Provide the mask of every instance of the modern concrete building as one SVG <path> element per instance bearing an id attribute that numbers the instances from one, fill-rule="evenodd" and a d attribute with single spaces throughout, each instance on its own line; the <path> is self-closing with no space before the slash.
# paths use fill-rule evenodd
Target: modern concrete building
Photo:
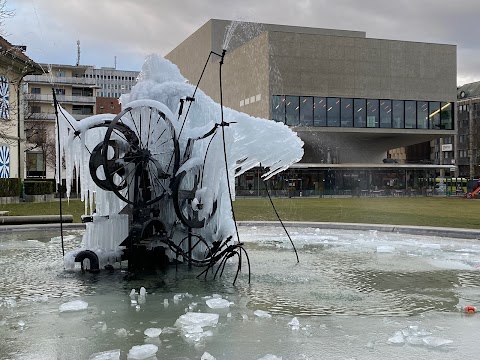
<path id="1" fill-rule="evenodd" d="M 132 86 L 136 84 L 139 71 L 118 70 L 114 68 L 103 67 L 98 69 L 97 68 L 90 67 L 85 72 L 84 76 L 89 79 L 94 79 L 99 88 L 96 95 L 100 97 L 119 98 L 122 94 L 129 93 L 131 90 Z"/>
<path id="2" fill-rule="evenodd" d="M 242 23 L 238 25 L 231 38 L 226 34 L 231 22 L 224 20 L 210 20 L 166 55 L 192 83 L 197 83 L 205 62 L 211 51 L 221 53 L 224 47 L 227 51 L 222 72 L 224 105 L 251 115 L 280 121 L 292 127 L 305 142 L 305 155 L 301 162 L 292 167 L 282 182 L 299 191 L 323 192 L 339 189 L 351 190 L 396 187 L 404 189 L 426 186 L 420 182 L 430 176 L 455 170 L 455 164 L 430 164 L 430 159 L 417 159 L 416 163 L 395 161 L 386 157 L 389 150 L 427 142 L 438 138 L 456 135 L 454 121 L 456 94 L 456 45 L 449 45 L 368 38 L 365 32 L 267 24 Z M 212 55 L 199 87 L 218 102 L 219 96 L 218 56 Z M 239 189 L 251 186 L 254 175 L 248 175 L 239 181 Z"/>
<path id="3" fill-rule="evenodd" d="M 24 54 L 26 47 L 22 46 L 15 46 L 11 44 L 4 38 L 0 36 L 0 178 L 23 178 L 24 150 L 25 145 L 24 128 L 24 95 L 22 89 L 25 76 L 32 74 L 37 74 L 41 73 L 41 67 Z"/>

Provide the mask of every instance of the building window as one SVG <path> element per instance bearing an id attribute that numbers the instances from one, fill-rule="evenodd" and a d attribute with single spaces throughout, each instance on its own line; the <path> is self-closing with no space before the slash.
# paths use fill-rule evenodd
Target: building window
<path id="1" fill-rule="evenodd" d="M 366 100 L 364 99 L 354 99 L 354 127 L 362 127 L 362 128 L 366 127 Z"/>
<path id="2" fill-rule="evenodd" d="M 369 99 L 367 102 L 367 127 L 371 128 L 374 127 L 379 127 L 379 109 L 378 111 L 379 105 L 379 100 Z"/>
<path id="3" fill-rule="evenodd" d="M 285 97 L 283 96 L 273 96 L 272 101 L 272 117 L 274 121 L 285 123 Z"/>
<path id="4" fill-rule="evenodd" d="M 58 95 L 65 95 L 65 89 L 55 88 L 55 94 Z"/>
<path id="5" fill-rule="evenodd" d="M 272 120 L 283 122 L 291 126 L 315 126 L 371 128 L 420 129 L 443 129 L 452 130 L 454 122 L 452 111 L 452 103 L 448 102 L 403 100 L 373 99 L 359 99 L 332 97 L 288 96 L 273 95 L 272 100 Z M 253 99 L 245 99 L 243 104 L 247 105 Z M 118 93 L 112 93 L 117 97 Z"/>
<path id="6" fill-rule="evenodd" d="M 391 128 L 392 126 L 392 101 L 390 100 L 381 100 L 380 103 L 380 127 L 385 128 Z"/>
<path id="7" fill-rule="evenodd" d="M 404 128 L 404 101 L 400 100 L 393 100 L 392 105 L 392 110 L 393 128 Z"/>
<path id="8" fill-rule="evenodd" d="M 353 125 L 353 99 L 347 98 L 342 98 L 341 101 L 341 126 L 344 127 L 352 127 Z"/>
<path id="9" fill-rule="evenodd" d="M 446 129 L 450 130 L 453 129 L 453 124 L 452 107 L 452 103 L 447 102 L 443 102 L 441 103 L 440 116 L 440 125 L 441 129 Z"/>
<path id="10" fill-rule="evenodd" d="M 424 101 L 417 101 L 417 128 L 422 129 L 428 129 L 428 102 Z"/>
<path id="11" fill-rule="evenodd" d="M 41 113 L 41 106 L 37 105 L 34 105 L 30 106 L 30 113 Z"/>
<path id="12" fill-rule="evenodd" d="M 340 98 L 334 97 L 336 98 L 327 98 L 327 126 L 330 127 L 336 127 L 340 126 Z"/>
<path id="13" fill-rule="evenodd" d="M 27 152 L 26 155 L 26 172 L 27 177 L 45 177 L 46 175 L 45 163 L 43 153 L 37 153 Z"/>
<path id="14" fill-rule="evenodd" d="M 299 97 L 297 96 L 287 96 L 286 99 L 286 124 L 292 126 L 298 125 L 299 123 Z"/>
<path id="15" fill-rule="evenodd" d="M 440 129 L 440 102 L 429 102 L 429 118 L 430 128 L 433 129 Z"/>
<path id="16" fill-rule="evenodd" d="M 300 97 L 300 125 L 307 126 L 312 126 L 313 124 L 313 97 Z"/>
<path id="17" fill-rule="evenodd" d="M 41 88 L 36 87 L 32 87 L 30 93 L 33 94 L 41 94 Z"/>
<path id="18" fill-rule="evenodd" d="M 327 123 L 326 118 L 326 98 L 322 97 L 314 97 L 314 126 L 325 127 Z"/>
<path id="19" fill-rule="evenodd" d="M 414 101 L 405 101 L 405 128 L 416 128 L 416 102 Z"/>

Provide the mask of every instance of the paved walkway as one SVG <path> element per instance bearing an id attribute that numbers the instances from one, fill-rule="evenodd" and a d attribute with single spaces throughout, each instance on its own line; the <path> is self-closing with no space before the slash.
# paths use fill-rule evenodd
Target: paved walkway
<path id="1" fill-rule="evenodd" d="M 448 228 L 421 226 L 391 225 L 387 224 L 373 224 L 351 223 L 319 222 L 295 222 L 285 221 L 283 222 L 287 229 L 294 227 L 307 227 L 325 229 L 335 229 L 365 231 L 374 230 L 385 232 L 390 232 L 410 234 L 447 237 L 469 239 L 476 239 L 480 240 L 480 230 L 475 229 L 455 228 Z M 18 231 L 47 230 L 60 230 L 60 224 L 28 224 L 24 225 L 6 225 L 0 226 L 0 233 Z M 282 226 L 278 221 L 239 221 L 238 226 Z M 64 230 L 77 229 L 84 229 L 86 224 L 78 223 L 63 224 Z"/>

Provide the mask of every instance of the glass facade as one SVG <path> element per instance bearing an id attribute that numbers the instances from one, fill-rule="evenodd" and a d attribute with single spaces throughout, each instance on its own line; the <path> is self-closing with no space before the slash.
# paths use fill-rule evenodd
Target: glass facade
<path id="1" fill-rule="evenodd" d="M 272 99 L 272 119 L 290 126 L 340 127 L 414 129 L 443 129 L 454 130 L 453 103 L 448 102 L 380 99 L 369 99 L 329 97 L 296 96 L 274 95 Z"/>

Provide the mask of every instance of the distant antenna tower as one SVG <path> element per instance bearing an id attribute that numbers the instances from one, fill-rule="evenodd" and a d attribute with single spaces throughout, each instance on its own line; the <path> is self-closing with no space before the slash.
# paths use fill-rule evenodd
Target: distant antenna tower
<path id="1" fill-rule="evenodd" d="M 114 56 L 114 69 L 116 69 L 117 63 L 117 58 L 118 57 Z"/>
<path id="2" fill-rule="evenodd" d="M 77 59 L 76 66 L 79 66 L 80 64 L 80 40 L 77 40 Z"/>

